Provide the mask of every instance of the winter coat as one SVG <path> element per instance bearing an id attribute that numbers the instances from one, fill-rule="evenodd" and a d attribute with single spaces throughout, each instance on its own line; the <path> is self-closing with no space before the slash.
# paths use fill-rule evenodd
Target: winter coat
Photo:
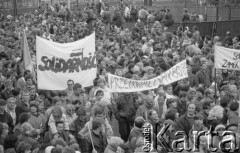
<path id="1" fill-rule="evenodd" d="M 20 113 L 21 115 L 23 112 L 27 112 L 25 113 L 29 112 L 29 108 L 24 102 L 20 101 L 20 103 L 15 107 L 16 119 L 16 124 L 18 124 L 19 120 Z"/>
<path id="2" fill-rule="evenodd" d="M 194 120 L 193 118 L 189 118 L 186 113 L 185 115 L 184 113 L 184 115 L 178 118 L 174 124 L 174 130 L 177 131 L 183 131 L 187 134 L 189 134 L 189 132 L 191 129 L 193 125 Z"/>
<path id="3" fill-rule="evenodd" d="M 239 123 L 238 122 L 239 118 L 238 120 L 239 116 L 238 118 L 238 113 L 234 111 L 229 110 L 227 116 L 228 116 L 227 125 Z"/>
<path id="4" fill-rule="evenodd" d="M 44 115 L 39 113 L 40 114 L 35 115 L 31 113 L 29 113 L 30 118 L 28 119 L 28 123 L 30 123 L 31 124 L 33 128 L 38 129 L 42 129 L 40 128 L 44 127 L 46 120 Z"/>
<path id="5" fill-rule="evenodd" d="M 12 131 L 14 127 L 13 120 L 11 116 L 9 115 L 11 114 L 9 114 L 4 110 L 3 114 L 0 114 L 0 122 L 8 124 L 9 128 L 9 132 L 13 132 Z"/>
<path id="6" fill-rule="evenodd" d="M 83 146 L 81 147 L 82 149 L 82 153 L 91 153 L 93 149 L 92 142 L 94 146 L 94 148 L 98 153 L 104 153 L 105 148 L 106 150 L 107 144 L 107 139 L 105 135 L 101 132 L 100 131 L 100 135 L 95 134 L 92 130 L 91 132 L 91 136 L 90 133 L 88 133 L 84 136 L 83 141 Z M 92 140 L 91 142 L 91 138 L 92 136 Z"/>

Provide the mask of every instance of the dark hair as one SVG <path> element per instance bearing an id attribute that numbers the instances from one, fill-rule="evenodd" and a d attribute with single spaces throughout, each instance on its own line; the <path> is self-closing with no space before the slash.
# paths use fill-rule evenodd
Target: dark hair
<path id="1" fill-rule="evenodd" d="M 74 83 L 73 90 L 79 89 L 77 88 L 82 88 L 82 84 L 81 86 L 79 83 L 76 83 L 75 85 Z"/>
<path id="2" fill-rule="evenodd" d="M 67 81 L 67 85 L 69 82 L 73 82 L 74 85 L 74 81 L 70 79 Z"/>
<path id="3" fill-rule="evenodd" d="M 197 120 L 202 119 L 203 120 L 204 119 L 203 115 L 199 114 L 197 114 L 194 116 L 194 120 Z"/>
<path id="4" fill-rule="evenodd" d="M 28 113 L 24 112 L 20 114 L 19 119 L 19 123 L 22 124 L 26 122 L 27 122 L 30 117 Z"/>
<path id="5" fill-rule="evenodd" d="M 209 88 L 207 88 L 206 90 L 205 88 L 204 95 L 206 96 L 210 94 L 211 92 Z"/>
<path id="6" fill-rule="evenodd" d="M 100 127 L 101 127 L 103 123 L 102 121 L 103 120 L 99 118 L 95 118 L 94 120 L 93 118 L 92 125 L 92 129 L 95 130 Z"/>
<path id="7" fill-rule="evenodd" d="M 16 87 L 12 90 L 12 94 L 15 96 L 18 96 L 20 93 L 20 88 Z"/>
<path id="8" fill-rule="evenodd" d="M 139 128 L 142 128 L 145 122 L 143 118 L 141 117 L 137 117 L 136 119 L 135 117 L 134 124 L 135 126 Z"/>
<path id="9" fill-rule="evenodd" d="M 180 91 L 179 96 L 179 98 L 186 97 L 187 97 L 187 93 L 184 91 Z"/>
<path id="10" fill-rule="evenodd" d="M 98 82 L 99 77 L 98 79 L 98 77 L 93 80 L 93 85 L 96 86 L 97 86 Z"/>
<path id="11" fill-rule="evenodd" d="M 4 126 L 2 122 L 0 122 L 0 135 L 2 135 L 4 128 Z"/>
<path id="12" fill-rule="evenodd" d="M 171 119 L 169 120 L 175 121 L 176 117 L 176 113 L 178 113 L 176 109 L 170 109 L 166 112 L 165 116 L 165 120 Z"/>
<path id="13" fill-rule="evenodd" d="M 52 148 L 51 153 L 62 153 L 62 149 L 58 148 Z"/>
<path id="14" fill-rule="evenodd" d="M 27 75 L 26 77 L 25 75 L 25 80 L 32 79 L 33 79 L 32 75 Z"/>
<path id="15" fill-rule="evenodd" d="M 42 95 L 43 96 L 46 98 L 46 92 L 43 90 L 39 90 L 38 95 Z"/>
<path id="16" fill-rule="evenodd" d="M 27 74 L 32 72 L 30 70 L 25 70 L 24 73 L 24 77 L 27 75 L 29 75 Z"/>
<path id="17" fill-rule="evenodd" d="M 69 147 L 65 147 L 62 152 L 63 153 L 75 153 L 75 150 Z"/>
<path id="18" fill-rule="evenodd" d="M 205 110 L 210 108 L 210 101 L 208 100 L 204 100 L 202 106 L 203 110 Z"/>
<path id="19" fill-rule="evenodd" d="M 103 92 L 103 94 L 105 93 L 101 90 L 98 90 L 95 95 L 96 97 L 98 94 L 102 94 Z"/>
<path id="20" fill-rule="evenodd" d="M 25 151 L 30 150 L 32 146 L 30 146 L 32 145 L 25 141 L 20 141 L 17 146 L 16 148 L 16 152 L 19 153 L 25 153 Z"/>
<path id="21" fill-rule="evenodd" d="M 15 148 L 18 141 L 18 139 L 14 134 L 10 134 L 9 136 L 8 134 L 4 140 L 4 149 L 6 150 L 10 148 Z"/>
<path id="22" fill-rule="evenodd" d="M 234 76 L 230 76 L 228 80 L 230 81 L 231 80 L 236 80 L 236 77 Z"/>
<path id="23" fill-rule="evenodd" d="M 56 127 L 58 124 L 63 124 L 64 126 L 64 122 L 62 121 L 56 121 L 55 123 Z"/>
<path id="24" fill-rule="evenodd" d="M 230 101 L 230 98 L 229 97 L 225 95 L 225 96 L 220 99 L 220 106 L 223 106 L 221 107 L 226 108 L 228 105 Z"/>
<path id="25" fill-rule="evenodd" d="M 230 105 L 229 109 L 232 111 L 237 111 L 239 107 L 239 103 L 237 102 L 232 102 Z"/>

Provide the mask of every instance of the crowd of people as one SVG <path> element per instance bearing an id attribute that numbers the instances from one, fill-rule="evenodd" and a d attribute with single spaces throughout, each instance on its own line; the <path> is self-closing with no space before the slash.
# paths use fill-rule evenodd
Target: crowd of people
<path id="1" fill-rule="evenodd" d="M 128 5 L 122 4 L 111 8 L 102 2 L 97 0 L 82 11 L 70 11 L 63 5 L 52 6 L 48 5 L 43 5 L 32 14 L 25 14 L 14 18 L 10 15 L 4 16 L 0 23 L 0 86 L 0 147 L 1 152 L 12 153 L 35 153 L 39 152 L 52 153 L 72 153 L 76 152 L 87 153 L 138 153 L 143 152 L 145 140 L 143 133 L 145 123 L 151 123 L 154 138 L 164 125 L 171 125 L 163 135 L 168 145 L 182 137 L 176 136 L 176 132 L 183 131 L 186 135 L 184 143 L 179 143 L 178 147 L 197 145 L 194 142 L 196 131 L 214 131 L 219 134 L 210 139 L 213 140 L 212 147 L 219 148 L 219 142 L 232 138 L 221 134 L 226 130 L 236 133 L 235 144 L 239 145 L 238 134 L 240 73 L 236 71 L 224 70 L 215 70 L 213 65 L 214 61 L 213 46 L 218 45 L 230 48 L 240 49 L 240 35 L 233 36 L 228 32 L 226 37 L 213 36 L 202 36 L 196 25 L 192 29 L 180 27 L 173 32 L 169 32 L 165 24 L 160 21 L 157 15 L 149 12 L 143 7 L 134 13 L 135 26 L 130 29 L 124 27 L 126 9 Z M 65 43 L 76 41 L 85 37 L 95 31 L 96 35 L 96 49 L 98 73 L 97 78 L 93 81 L 94 87 L 84 87 L 80 84 L 69 79 L 66 90 L 62 91 L 54 91 L 38 90 L 36 76 L 30 70 L 25 70 L 22 58 L 23 46 L 22 48 L 23 30 L 25 30 L 33 63 L 36 63 L 36 35 L 54 42 Z M 114 74 L 118 76 L 136 80 L 148 80 L 160 75 L 176 64 L 186 59 L 187 61 L 188 78 L 166 85 L 160 85 L 157 89 L 138 92 L 122 93 L 111 93 L 108 84 L 108 73 Z M 201 135 L 198 152 L 205 153 L 213 152 L 208 148 L 209 137 Z M 155 152 L 169 152 L 160 141 L 152 140 Z M 147 26 L 149 14 L 153 16 L 154 23 L 152 27 Z M 113 129 L 113 121 L 117 119 L 119 132 Z M 219 153 L 227 152 L 218 148 Z M 169 10 L 164 12 L 169 15 Z M 183 150 L 180 152 L 192 152 Z M 225 144 L 229 146 L 230 142 Z"/>

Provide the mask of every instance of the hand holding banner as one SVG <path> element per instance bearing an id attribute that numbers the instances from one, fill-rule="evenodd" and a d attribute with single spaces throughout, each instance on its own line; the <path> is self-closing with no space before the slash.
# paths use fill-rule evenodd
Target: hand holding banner
<path id="1" fill-rule="evenodd" d="M 177 64 L 167 71 L 159 76 L 150 80 L 133 80 L 117 76 L 110 74 L 108 74 L 108 81 L 111 92 L 135 92 L 140 91 L 153 89 L 157 88 L 160 84 L 166 85 L 174 82 L 188 77 L 187 69 L 186 60 L 183 61 Z"/>

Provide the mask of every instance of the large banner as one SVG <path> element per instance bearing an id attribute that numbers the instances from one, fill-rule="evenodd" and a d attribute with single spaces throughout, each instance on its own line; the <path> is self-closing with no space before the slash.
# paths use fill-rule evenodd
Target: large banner
<path id="1" fill-rule="evenodd" d="M 96 77 L 97 69 L 95 51 L 95 33 L 81 40 L 74 42 L 62 44 L 54 42 L 51 42 L 45 39 L 38 37 L 36 41 L 37 59 L 37 80 L 39 89 L 52 90 L 63 90 L 67 88 L 67 82 L 70 78 L 76 83 L 80 83 L 84 87 L 93 85 L 93 81 Z"/>
<path id="2" fill-rule="evenodd" d="M 240 50 L 225 48 L 226 47 L 215 46 L 215 50 L 214 54 L 215 62 L 214 67 L 218 69 L 223 69 L 236 70 L 240 70 Z"/>
<path id="3" fill-rule="evenodd" d="M 111 92 L 135 92 L 140 91 L 153 89 L 157 88 L 160 84 L 165 85 L 169 84 L 174 82 L 188 77 L 187 67 L 186 62 L 186 60 L 183 61 L 177 64 L 167 71 L 159 76 L 150 80 L 133 80 L 117 76 L 110 74 L 108 74 L 108 79 L 109 87 Z"/>

